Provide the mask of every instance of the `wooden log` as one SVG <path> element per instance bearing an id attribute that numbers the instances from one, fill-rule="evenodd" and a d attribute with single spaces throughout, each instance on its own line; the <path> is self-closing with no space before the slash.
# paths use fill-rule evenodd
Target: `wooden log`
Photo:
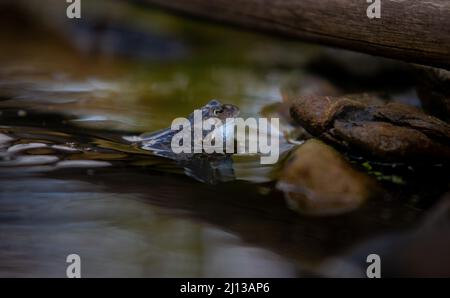
<path id="1" fill-rule="evenodd" d="M 148 3 L 161 7 L 213 20 L 278 34 L 318 43 L 390 58 L 450 69 L 450 0 L 381 0 L 381 18 L 369 19 L 366 12 L 370 4 L 363 0 L 169 0 L 142 0 Z"/>

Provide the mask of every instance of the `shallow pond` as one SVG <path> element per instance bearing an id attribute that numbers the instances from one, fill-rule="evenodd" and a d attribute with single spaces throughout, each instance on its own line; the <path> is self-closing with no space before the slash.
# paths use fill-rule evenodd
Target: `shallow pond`
<path id="1" fill-rule="evenodd" d="M 328 87 L 328 81 L 310 70 L 328 50 L 271 38 L 169 16 L 145 8 L 121 4 L 109 14 L 95 10 L 79 23 L 62 24 L 57 20 L 48 22 L 34 5 L 6 5 L 1 15 L 0 88 L 0 276 L 65 276 L 67 254 L 75 253 L 81 256 L 84 276 L 209 277 L 293 277 L 315 274 L 334 275 L 331 271 L 323 271 L 320 264 L 329 257 L 338 257 L 366 240 L 414 227 L 423 212 L 442 191 L 439 187 L 431 191 L 429 181 L 419 185 L 420 195 L 411 195 L 414 191 L 395 184 L 388 185 L 392 191 L 355 212 L 337 217 L 313 218 L 301 216 L 288 208 L 281 193 L 274 189 L 272 181 L 278 167 L 261 166 L 254 157 L 235 157 L 233 165 L 234 177 L 214 184 L 200 183 L 195 176 L 208 177 L 213 174 L 202 168 L 194 169 L 194 176 L 170 161 L 156 157 L 123 141 L 121 137 L 168 127 L 174 118 L 186 115 L 215 97 L 239 106 L 244 116 L 259 116 L 264 108 L 290 94 Z M 407 78 L 397 77 L 395 73 L 380 85 L 397 94 L 400 101 L 417 102 Z M 356 92 L 371 84 L 364 77 L 353 85 L 343 84 L 337 88 Z"/>

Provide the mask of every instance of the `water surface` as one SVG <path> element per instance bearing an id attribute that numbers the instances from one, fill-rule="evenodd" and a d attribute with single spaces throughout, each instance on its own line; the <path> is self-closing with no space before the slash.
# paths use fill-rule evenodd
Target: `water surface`
<path id="1" fill-rule="evenodd" d="M 285 41 L 169 16 L 140 7 L 127 6 L 115 14 L 91 13 L 79 24 L 43 23 L 42 15 L 29 13 L 22 6 L 8 6 L 1 16 L 0 80 L 0 276 L 65 276 L 65 257 L 73 252 L 81 255 L 83 276 L 190 277 L 292 277 L 316 274 L 322 262 L 374 237 L 413 228 L 423 211 L 443 191 L 438 187 L 431 192 L 428 183 L 418 185 L 427 195 L 411 196 L 412 191 L 397 185 L 387 185 L 392 191 L 351 214 L 328 218 L 303 217 L 288 208 L 281 193 L 274 189 L 277 166 L 260 166 L 256 156 L 235 157 L 233 161 L 234 178 L 211 183 L 201 183 L 197 177 L 212 177 L 207 168 L 199 167 L 190 173 L 175 163 L 152 155 L 123 141 L 122 136 L 157 130 L 168 126 L 174 118 L 186 115 L 215 97 L 239 106 L 244 116 L 260 116 L 265 107 L 282 100 L 287 95 L 328 86 L 328 80 L 310 71 L 306 65 L 325 49 Z M 410 90 L 400 81 L 401 89 Z"/>

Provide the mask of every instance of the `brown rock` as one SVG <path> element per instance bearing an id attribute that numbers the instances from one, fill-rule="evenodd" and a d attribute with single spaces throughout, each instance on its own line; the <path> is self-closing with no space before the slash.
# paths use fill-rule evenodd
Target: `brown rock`
<path id="1" fill-rule="evenodd" d="M 315 96 L 304 96 L 306 97 L 301 97 L 292 104 L 290 111 L 291 115 L 294 120 L 298 122 L 306 129 L 313 134 L 319 135 L 327 130 L 332 125 L 336 115 L 345 111 L 354 110 L 363 110 L 366 108 L 366 104 L 358 102 L 352 99 L 345 97 Z"/>
<path id="2" fill-rule="evenodd" d="M 311 215 L 324 215 L 337 214 L 350 211 L 358 207 L 365 202 L 373 188 L 372 180 L 367 176 L 357 171 L 335 150 L 331 147 L 320 141 L 315 139 L 311 139 L 294 151 L 284 167 L 278 183 L 277 188 L 283 191 L 289 205 L 295 210 L 301 213 Z"/>
<path id="3" fill-rule="evenodd" d="M 301 97 L 296 100 L 290 110 L 292 118 L 303 126 L 308 132 L 329 142 L 357 150 L 366 155 L 378 157 L 384 160 L 397 161 L 418 161 L 431 160 L 441 162 L 446 162 L 450 160 L 450 125 L 413 107 L 398 103 L 382 104 L 365 99 L 358 101 L 355 96 L 337 97 L 325 97 Z"/>
<path id="4" fill-rule="evenodd" d="M 442 119 L 448 121 L 450 120 L 450 71 L 429 67 L 418 67 L 417 76 L 417 92 L 420 99 L 425 110 Z"/>
<path id="5" fill-rule="evenodd" d="M 414 107 L 398 103 L 389 103 L 384 105 L 376 106 L 370 111 L 372 114 L 375 120 L 386 121 L 386 122 L 395 123 L 396 125 L 410 127 L 432 137 L 448 141 L 450 138 L 450 126 L 437 118 L 426 114 Z"/>
<path id="6" fill-rule="evenodd" d="M 392 124 L 384 122 L 365 121 L 357 122 L 346 122 L 337 120 L 335 123 L 333 133 L 344 141 L 360 151 L 369 152 L 373 155 L 381 157 L 387 160 L 414 160 L 437 159 L 449 153 L 444 146 L 437 142 L 432 141 L 428 136 L 421 132 L 407 127 L 396 126 Z"/>
<path id="7" fill-rule="evenodd" d="M 326 80 L 322 78 L 308 75 L 304 75 L 299 77 L 295 76 L 291 78 L 280 87 L 281 102 L 276 103 L 277 109 L 279 115 L 282 119 L 286 119 L 289 123 L 293 122 L 290 116 L 289 110 L 292 104 L 292 99 L 296 98 L 300 96 L 312 96 L 335 95 L 339 95 L 340 91 L 336 87 Z"/>

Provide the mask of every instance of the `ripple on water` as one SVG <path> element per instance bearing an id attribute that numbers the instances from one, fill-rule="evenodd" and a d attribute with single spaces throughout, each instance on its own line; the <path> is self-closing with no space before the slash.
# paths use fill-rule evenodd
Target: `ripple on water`
<path id="1" fill-rule="evenodd" d="M 17 144 L 12 146 L 7 149 L 7 152 L 11 153 L 15 153 L 32 149 L 44 148 L 47 147 L 47 144 L 39 143 L 20 143 L 22 144 Z"/>
<path id="2" fill-rule="evenodd" d="M 113 165 L 110 163 L 105 161 L 85 160 L 67 160 L 59 162 L 56 164 L 56 168 L 90 168 L 107 167 Z"/>
<path id="3" fill-rule="evenodd" d="M 13 138 L 5 134 L 0 133 L 0 147 L 1 147 L 8 144 L 14 140 Z"/>
<path id="4" fill-rule="evenodd" d="M 24 156 L 19 156 L 14 159 L 0 162 L 0 166 L 6 167 L 19 166 L 29 166 L 42 165 L 51 164 L 56 162 L 60 159 L 56 156 L 48 155 L 22 155 Z"/>

